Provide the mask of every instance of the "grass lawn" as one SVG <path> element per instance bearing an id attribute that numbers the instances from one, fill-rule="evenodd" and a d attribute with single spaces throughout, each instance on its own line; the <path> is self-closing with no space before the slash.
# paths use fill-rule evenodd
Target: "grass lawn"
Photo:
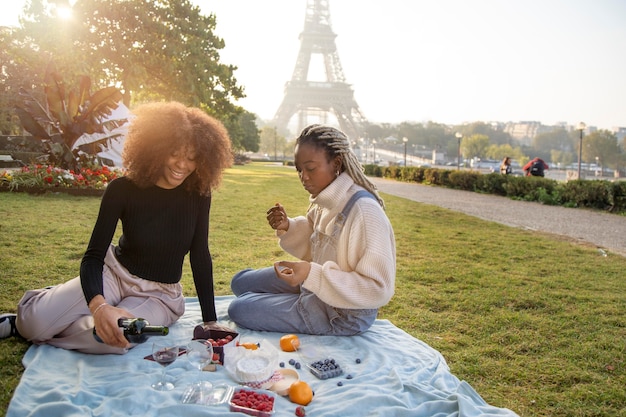
<path id="1" fill-rule="evenodd" d="M 396 295 L 379 315 L 440 351 L 456 376 L 472 385 L 489 404 L 512 409 L 522 416 L 626 416 L 626 258 L 610 254 L 603 258 L 594 247 L 579 245 L 545 234 L 515 229 L 447 210 L 383 194 L 397 240 L 397 274 Z M 12 313 L 25 290 L 60 283 L 76 276 L 99 206 L 99 197 L 79 197 L 57 194 L 34 196 L 21 193 L 0 193 L 0 311 Z M 252 164 L 227 170 L 222 187 L 214 194 L 209 239 L 214 262 L 216 294 L 230 294 L 229 279 L 239 268 L 269 266 L 273 261 L 286 258 L 265 220 L 265 210 L 280 200 L 291 216 L 305 213 L 309 195 L 302 189 L 293 168 Z M 0 411 L 4 414 L 22 372 L 21 358 L 29 345 L 22 340 L 7 339 L 0 341 Z M 188 263 L 182 277 L 186 295 L 195 296 Z"/>

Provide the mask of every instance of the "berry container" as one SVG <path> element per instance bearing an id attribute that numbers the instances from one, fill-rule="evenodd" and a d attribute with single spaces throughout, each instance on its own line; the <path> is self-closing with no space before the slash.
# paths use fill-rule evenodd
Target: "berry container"
<path id="1" fill-rule="evenodd" d="M 199 325 L 194 328 L 193 340 L 199 339 L 203 339 L 207 340 L 209 339 L 218 340 L 226 338 L 228 336 L 232 336 L 232 341 L 222 346 L 213 346 L 213 352 L 219 355 L 219 362 L 224 365 L 224 347 L 235 347 L 239 339 L 239 333 L 219 330 L 209 329 L 204 329 L 202 325 Z"/>
<path id="2" fill-rule="evenodd" d="M 298 354 L 305 367 L 317 378 L 323 380 L 333 378 L 341 375 L 344 373 L 344 369 L 340 364 L 338 360 L 327 353 L 325 349 L 312 339 L 304 338 L 297 343 L 293 343 L 294 348 Z"/>
<path id="3" fill-rule="evenodd" d="M 276 394 L 274 392 L 265 390 L 259 390 L 242 387 L 239 387 L 234 389 L 233 393 L 229 400 L 230 411 L 243 413 L 257 417 L 270 417 L 274 412 L 274 406 L 276 398 Z M 245 405 L 238 400 L 242 394 L 246 394 L 247 397 L 252 396 L 252 398 L 260 399 L 262 404 L 263 403 L 267 404 L 266 408 L 260 409 L 258 405 L 255 407 L 250 401 Z"/>

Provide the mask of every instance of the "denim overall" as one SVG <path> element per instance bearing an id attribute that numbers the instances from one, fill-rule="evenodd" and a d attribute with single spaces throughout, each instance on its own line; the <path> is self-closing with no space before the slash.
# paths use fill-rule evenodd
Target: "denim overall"
<path id="1" fill-rule="evenodd" d="M 237 298 L 230 303 L 229 310 L 230 318 L 241 326 L 256 330 L 324 335 L 352 335 L 360 333 L 368 329 L 376 319 L 378 309 L 346 309 L 333 307 L 325 303 L 310 291 L 300 286 L 293 287 L 277 278 L 273 267 L 254 270 L 248 269 L 238 272 L 231 281 L 231 287 Z M 343 209 L 336 217 L 331 235 L 326 235 L 315 228 L 311 238 L 312 261 L 322 264 L 328 261 L 336 261 L 336 246 L 347 217 L 355 202 L 360 198 L 375 198 L 372 194 L 364 190 L 360 190 L 352 196 Z"/>
<path id="2" fill-rule="evenodd" d="M 315 323 L 315 319 L 310 312 L 313 308 L 323 308 L 329 320 L 331 327 L 326 334 L 347 334 L 357 334 L 368 329 L 376 318 L 377 309 L 347 309 L 332 307 L 324 303 L 314 294 L 305 288 L 301 288 L 300 303 L 300 312 L 311 326 L 318 326 L 322 323 Z M 315 227 L 311 239 L 311 253 L 313 262 L 321 264 L 330 261 L 337 262 L 337 243 L 350 211 L 355 203 L 360 198 L 376 198 L 366 190 L 359 190 L 348 201 L 341 212 L 336 216 L 331 235 L 327 235 Z"/>

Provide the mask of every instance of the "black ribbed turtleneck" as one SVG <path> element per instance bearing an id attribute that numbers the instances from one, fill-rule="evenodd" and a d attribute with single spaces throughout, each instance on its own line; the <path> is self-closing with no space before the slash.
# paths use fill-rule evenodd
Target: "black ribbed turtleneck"
<path id="1" fill-rule="evenodd" d="M 213 285 L 212 262 L 208 247 L 208 231 L 210 204 L 210 197 L 204 197 L 186 190 L 184 184 L 174 189 L 165 189 L 155 186 L 140 189 L 125 176 L 111 182 L 104 193 L 98 216 L 88 247 L 82 260 L 80 273 L 83 290 L 87 303 L 95 296 L 103 293 L 102 273 L 105 255 L 111 243 L 118 221 L 122 222 L 122 235 L 115 249 L 117 259 L 130 273 L 147 280 L 166 283 L 180 282 L 184 258 L 189 252 L 192 271 L 204 321 L 216 320 Z"/>

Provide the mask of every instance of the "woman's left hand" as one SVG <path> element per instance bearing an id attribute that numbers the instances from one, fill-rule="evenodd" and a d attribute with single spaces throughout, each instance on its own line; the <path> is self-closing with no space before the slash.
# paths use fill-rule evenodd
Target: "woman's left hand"
<path id="1" fill-rule="evenodd" d="M 297 286 L 303 283 L 308 276 L 311 267 L 309 262 L 305 261 L 292 262 L 288 261 L 275 262 L 274 267 L 277 277 L 292 286 Z"/>

